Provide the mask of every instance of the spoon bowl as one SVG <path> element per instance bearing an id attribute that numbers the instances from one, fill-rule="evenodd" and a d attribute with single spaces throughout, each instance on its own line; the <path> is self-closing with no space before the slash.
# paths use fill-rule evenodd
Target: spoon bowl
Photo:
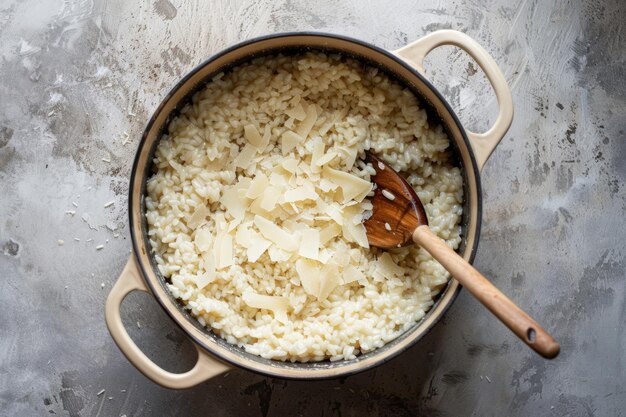
<path id="1" fill-rule="evenodd" d="M 376 171 L 373 181 L 375 185 L 374 195 L 371 199 L 374 208 L 371 216 L 363 223 L 366 229 L 369 245 L 384 249 L 389 249 L 413 244 L 412 235 L 416 228 L 421 225 L 428 225 L 428 220 L 422 203 L 414 190 L 403 177 L 398 174 L 384 162 L 371 153 L 367 152 L 365 161 L 371 164 Z"/>

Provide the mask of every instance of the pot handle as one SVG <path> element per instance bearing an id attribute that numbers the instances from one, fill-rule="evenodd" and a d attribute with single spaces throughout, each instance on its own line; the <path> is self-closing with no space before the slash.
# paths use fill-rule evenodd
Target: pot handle
<path id="1" fill-rule="evenodd" d="M 122 352 L 135 367 L 154 382 L 168 388 L 179 389 L 189 388 L 224 372 L 232 368 L 217 360 L 201 349 L 195 344 L 198 354 L 197 362 L 191 370 L 179 374 L 166 371 L 149 359 L 132 340 L 123 325 L 120 313 L 120 306 L 125 297 L 134 290 L 149 292 L 138 270 L 134 254 L 131 254 L 130 258 L 116 283 L 113 287 L 107 299 L 105 309 L 105 318 L 107 326 L 112 337 Z"/>
<path id="2" fill-rule="evenodd" d="M 497 64 L 487 51 L 474 40 L 464 33 L 452 30 L 440 30 L 423 37 L 393 52 L 414 67 L 421 73 L 424 74 L 423 60 L 433 49 L 445 45 L 452 45 L 460 48 L 469 54 L 484 72 L 495 92 L 499 108 L 499 114 L 493 126 L 484 133 L 475 133 L 467 130 L 467 135 L 475 155 L 479 171 L 483 167 L 489 157 L 511 125 L 513 116 L 513 104 L 511 92 L 505 79 Z"/>

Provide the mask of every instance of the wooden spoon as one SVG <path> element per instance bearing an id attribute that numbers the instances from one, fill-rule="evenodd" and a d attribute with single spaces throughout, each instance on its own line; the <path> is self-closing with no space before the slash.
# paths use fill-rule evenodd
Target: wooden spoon
<path id="1" fill-rule="evenodd" d="M 366 153 L 366 161 L 371 163 L 376 171 L 373 181 L 377 187 L 371 201 L 373 205 L 373 215 L 364 222 L 370 246 L 386 249 L 400 247 L 415 242 L 427 251 L 450 272 L 452 276 L 530 347 L 545 358 L 551 359 L 557 356 L 560 350 L 559 344 L 535 321 L 510 300 L 474 268 L 431 231 L 423 205 L 413 189 L 402 177 L 386 164 L 371 153 Z"/>

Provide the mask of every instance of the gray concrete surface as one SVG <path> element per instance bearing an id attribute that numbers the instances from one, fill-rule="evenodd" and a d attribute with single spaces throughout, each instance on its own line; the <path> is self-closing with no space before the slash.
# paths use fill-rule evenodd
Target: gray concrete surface
<path id="1" fill-rule="evenodd" d="M 375 415 L 404 416 L 617 416 L 626 414 L 625 250 L 626 178 L 626 5 L 617 1 L 440 1 L 436 2 L 390 1 L 244 1 L 0 0 L 0 324 L 0 415 L 5 416 L 201 416 L 352 416 Z M 484 224 L 476 265 L 557 336 L 562 343 L 562 355 L 546 362 L 527 349 L 467 294 L 463 292 L 442 322 L 414 348 L 380 368 L 347 379 L 318 382 L 286 382 L 236 370 L 184 392 L 169 391 L 152 384 L 130 365 L 110 339 L 103 320 L 103 301 L 129 255 L 126 197 L 131 162 L 140 133 L 153 109 L 176 80 L 208 56 L 238 41 L 277 31 L 316 30 L 348 34 L 392 50 L 439 28 L 459 29 L 478 40 L 496 58 L 512 88 L 516 110 L 514 124 L 484 170 Z M 494 119 L 496 104 L 480 72 L 459 51 L 443 47 L 428 58 L 427 70 L 470 128 L 485 129 Z M 156 360 L 169 370 L 186 370 L 195 359 L 191 345 L 148 295 L 134 294 L 124 303 L 124 316 L 134 339 Z"/>

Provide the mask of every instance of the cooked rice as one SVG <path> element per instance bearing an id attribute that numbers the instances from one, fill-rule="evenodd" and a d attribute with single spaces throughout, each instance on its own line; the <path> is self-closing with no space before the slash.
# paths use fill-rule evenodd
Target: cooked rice
<path id="1" fill-rule="evenodd" d="M 410 91 L 377 70 L 350 59 L 321 53 L 308 53 L 300 56 L 279 56 L 260 58 L 217 76 L 202 89 L 169 125 L 157 148 L 154 159 L 155 173 L 148 181 L 146 203 L 150 242 L 160 271 L 168 282 L 167 287 L 203 325 L 231 343 L 243 347 L 247 352 L 276 360 L 305 362 L 310 361 L 353 359 L 359 354 L 374 350 L 395 339 L 421 319 L 433 304 L 433 299 L 448 281 L 450 275 L 420 247 L 412 246 L 386 251 L 400 270 L 396 276 L 381 276 L 379 259 L 386 252 L 363 247 L 339 233 L 323 246 L 324 251 L 349 253 L 364 278 L 336 287 L 325 300 L 319 300 L 305 291 L 294 265 L 301 256 L 294 252 L 287 261 L 272 261 L 280 249 L 265 251 L 256 262 L 249 262 L 244 248 L 233 243 L 233 265 L 220 269 L 212 280 L 199 283 L 206 267 L 202 252 L 198 249 L 196 231 L 201 228 L 211 231 L 224 228 L 232 220 L 221 201 L 224 191 L 245 178 L 252 178 L 282 158 L 281 136 L 302 122 L 286 115 L 297 101 L 316 105 L 317 119 L 305 141 L 296 145 L 288 154 L 308 166 L 312 157 L 312 142 L 322 140 L 327 151 L 336 150 L 338 154 L 327 165 L 368 180 L 375 170 L 360 160 L 369 149 L 404 176 L 414 188 L 424 205 L 432 230 L 456 250 L 460 242 L 463 191 L 461 170 L 453 165 L 448 139 L 441 127 L 428 125 L 426 114 Z M 266 131 L 270 137 L 269 144 L 246 169 L 234 168 L 232 162 L 248 141 L 244 137 L 244 126 L 252 124 L 262 136 Z M 280 320 L 276 311 L 250 307 L 243 299 L 245 293 L 288 298 L 287 315 Z M 274 222 L 285 227 L 301 218 L 296 210 L 285 210 Z M 351 202 L 359 216 L 366 215 L 372 204 L 366 200 Z M 309 220 L 311 227 L 320 229 L 333 220 Z M 193 215 L 202 206 L 208 207 L 209 217 Z M 302 204 L 301 210 L 309 210 L 312 205 Z"/>

